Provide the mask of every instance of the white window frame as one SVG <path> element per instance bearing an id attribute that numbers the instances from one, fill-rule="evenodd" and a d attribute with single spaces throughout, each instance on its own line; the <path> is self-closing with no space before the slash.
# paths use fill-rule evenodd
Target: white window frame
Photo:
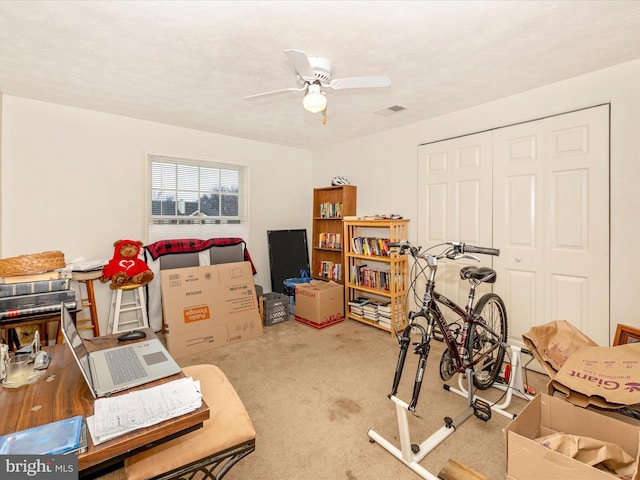
<path id="1" fill-rule="evenodd" d="M 184 238 L 193 238 L 206 239 L 222 237 L 238 237 L 246 240 L 248 236 L 248 166 L 204 160 L 190 159 L 155 153 L 147 153 L 145 168 L 146 176 L 145 195 L 145 244 L 161 240 Z M 179 196 L 188 194 L 199 203 L 204 195 L 237 195 L 238 209 L 237 215 L 229 216 L 221 215 L 209 216 L 197 209 L 189 215 L 177 212 L 173 215 L 153 215 L 153 199 L 158 197 L 159 192 L 174 199 L 176 209 L 179 208 Z M 203 172 L 209 173 L 213 170 L 237 172 L 238 177 L 237 192 L 219 190 L 202 192 L 202 182 L 198 181 L 195 187 L 192 182 L 186 188 L 180 181 L 181 166 L 193 173 L 195 167 L 199 179 Z M 158 164 L 165 165 L 170 169 L 175 165 L 174 180 L 163 184 L 157 178 Z M 154 182 L 154 165 L 156 165 Z"/>

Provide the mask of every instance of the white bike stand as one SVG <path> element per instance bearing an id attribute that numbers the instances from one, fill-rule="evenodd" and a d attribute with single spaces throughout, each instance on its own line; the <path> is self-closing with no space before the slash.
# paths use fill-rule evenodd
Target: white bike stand
<path id="1" fill-rule="evenodd" d="M 390 399 L 395 403 L 399 431 L 400 447 L 399 449 L 373 430 L 367 431 L 371 442 L 377 443 L 416 473 L 421 477 L 428 480 L 438 480 L 437 476 L 433 475 L 418 463 L 449 436 L 455 432 L 456 428 L 475 413 L 469 397 L 467 408 L 454 419 L 446 417 L 444 425 L 419 445 L 411 445 L 407 413 L 409 405 L 392 395 Z M 471 370 L 468 370 L 467 379 L 471 384 L 473 375 Z M 473 385 L 469 384 L 469 391 Z"/>
<path id="2" fill-rule="evenodd" d="M 506 410 L 512 399 L 513 394 L 528 401 L 535 397 L 528 393 L 525 388 L 522 372 L 523 367 L 521 357 L 522 349 L 516 346 L 510 345 L 511 355 L 511 372 L 508 384 L 499 383 L 495 383 L 491 386 L 507 392 L 504 401 L 500 404 L 492 405 L 490 409 L 511 419 L 515 418 L 516 414 L 511 413 Z M 463 375 L 459 375 L 458 380 L 459 389 L 450 386 L 445 384 L 444 388 L 463 397 L 468 398 L 470 389 L 464 387 L 462 380 Z M 478 396 L 473 396 L 472 401 L 478 399 L 491 404 L 491 402 Z M 530 354 L 529 350 L 525 350 L 525 353 Z"/>
<path id="3" fill-rule="evenodd" d="M 458 427 L 474 414 L 473 404 L 475 399 L 482 400 L 487 403 L 492 403 L 471 394 L 473 386 L 473 371 L 469 368 L 464 375 L 460 374 L 458 380 L 460 389 L 453 388 L 445 384 L 443 388 L 467 398 L 467 407 L 455 418 L 446 417 L 444 425 L 419 445 L 411 444 L 408 420 L 408 404 L 393 395 L 389 399 L 395 403 L 400 443 L 400 449 L 372 429 L 367 432 L 372 443 L 377 443 L 421 477 L 428 480 L 438 480 L 438 477 L 421 466 L 419 462 L 449 436 L 455 432 Z M 493 386 L 507 391 L 506 399 L 502 404 L 492 406 L 491 409 L 508 417 L 515 419 L 515 415 L 509 413 L 504 410 L 510 403 L 513 393 L 528 400 L 534 398 L 525 391 L 521 369 L 521 351 L 519 347 L 510 346 L 512 352 L 511 361 L 511 374 L 508 385 L 494 384 Z M 463 378 L 467 379 L 467 387 L 463 387 Z"/>

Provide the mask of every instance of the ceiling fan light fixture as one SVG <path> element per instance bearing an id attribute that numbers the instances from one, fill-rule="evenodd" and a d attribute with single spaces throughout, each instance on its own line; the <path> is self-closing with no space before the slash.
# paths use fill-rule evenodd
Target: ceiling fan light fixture
<path id="1" fill-rule="evenodd" d="M 308 111 L 312 113 L 317 113 L 322 111 L 326 108 L 327 104 L 327 99 L 324 93 L 320 91 L 320 86 L 316 84 L 311 84 L 308 88 L 305 96 L 303 99 L 303 107 Z"/>

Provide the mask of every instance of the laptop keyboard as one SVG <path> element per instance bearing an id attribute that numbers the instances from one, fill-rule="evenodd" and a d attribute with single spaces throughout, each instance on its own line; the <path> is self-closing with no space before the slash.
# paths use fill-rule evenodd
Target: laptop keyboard
<path id="1" fill-rule="evenodd" d="M 114 385 L 118 385 L 143 378 L 147 375 L 139 359 L 132 348 L 122 348 L 110 351 L 105 353 L 110 372 Z"/>

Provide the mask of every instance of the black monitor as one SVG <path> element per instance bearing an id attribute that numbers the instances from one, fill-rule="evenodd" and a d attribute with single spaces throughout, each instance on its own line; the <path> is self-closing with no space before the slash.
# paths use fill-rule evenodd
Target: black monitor
<path id="1" fill-rule="evenodd" d="M 299 278 L 303 269 L 310 275 L 309 255 L 307 241 L 307 233 L 305 229 L 292 229 L 288 230 L 276 230 L 268 231 L 268 238 L 272 292 L 282 293 L 286 293 L 283 281 L 289 278 Z"/>

